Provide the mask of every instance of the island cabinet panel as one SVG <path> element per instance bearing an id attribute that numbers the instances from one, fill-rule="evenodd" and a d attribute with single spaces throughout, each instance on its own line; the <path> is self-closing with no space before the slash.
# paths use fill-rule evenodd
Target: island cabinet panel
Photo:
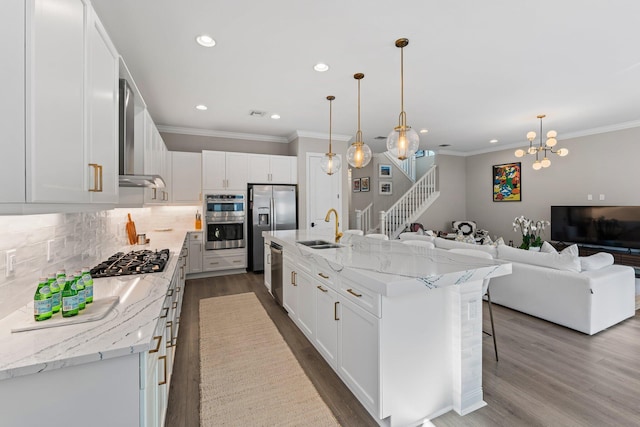
<path id="1" fill-rule="evenodd" d="M 296 282 L 296 278 L 297 274 L 295 260 L 286 256 L 283 259 L 283 285 L 282 289 L 283 293 L 283 306 L 293 320 L 297 323 L 298 297 L 298 286 Z"/>
<path id="2" fill-rule="evenodd" d="M 379 405 L 380 397 L 379 387 L 380 381 L 379 356 L 380 349 L 379 332 L 379 319 L 349 301 L 339 296 L 338 327 L 338 374 L 345 383 L 367 409 L 371 413 L 377 418 L 381 418 Z"/>
<path id="3" fill-rule="evenodd" d="M 315 281 L 306 273 L 302 271 L 296 273 L 296 280 L 298 297 L 297 306 L 297 322 L 300 328 L 311 342 L 315 342 L 316 328 L 316 295 Z"/>
<path id="4" fill-rule="evenodd" d="M 316 327 L 315 346 L 320 353 L 334 370 L 337 370 L 337 362 L 338 358 L 337 354 L 338 344 L 338 306 L 337 293 L 326 285 L 322 284 L 317 284 L 315 290 L 316 314 Z"/>

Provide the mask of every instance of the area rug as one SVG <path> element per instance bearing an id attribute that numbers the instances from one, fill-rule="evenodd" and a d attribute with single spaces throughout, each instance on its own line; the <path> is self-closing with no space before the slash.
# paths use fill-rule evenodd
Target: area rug
<path id="1" fill-rule="evenodd" d="M 332 413 L 320 397 L 254 293 L 239 294 L 200 300 L 200 420 L 201 427 L 218 426 L 339 426 Z"/>

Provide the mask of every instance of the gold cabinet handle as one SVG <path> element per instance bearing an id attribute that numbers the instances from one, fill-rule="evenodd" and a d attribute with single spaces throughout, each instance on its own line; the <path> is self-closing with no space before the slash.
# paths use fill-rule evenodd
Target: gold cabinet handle
<path id="1" fill-rule="evenodd" d="M 338 321 L 339 320 L 337 313 L 337 309 L 339 302 L 340 301 L 336 301 L 334 304 L 334 320 Z"/>
<path id="2" fill-rule="evenodd" d="M 325 279 L 327 279 L 330 277 L 322 273 L 318 273 L 319 276 Z"/>
<path id="3" fill-rule="evenodd" d="M 97 164 L 93 163 L 90 163 L 89 166 L 93 168 L 94 172 L 94 183 L 93 188 L 88 189 L 91 192 L 102 192 L 103 190 L 103 174 L 102 165 Z"/>
<path id="4" fill-rule="evenodd" d="M 159 382 L 158 383 L 159 387 L 161 385 L 165 385 L 167 382 L 167 357 L 166 355 L 158 357 L 158 360 L 163 359 L 164 365 L 164 370 L 163 368 L 164 376 L 163 381 Z"/>
<path id="5" fill-rule="evenodd" d="M 161 318 L 166 318 L 168 314 L 169 308 L 170 307 L 165 307 L 163 308 L 164 312 L 164 315 L 161 315 L 160 318 L 163 319 Z"/>
<path id="6" fill-rule="evenodd" d="M 152 188 L 153 194 L 154 195 L 150 198 L 153 200 L 156 200 L 157 198 L 157 190 L 156 188 Z"/>
<path id="7" fill-rule="evenodd" d="M 155 349 L 149 351 L 150 354 L 158 352 L 161 344 L 162 338 L 162 336 L 155 336 L 152 338 L 157 340 L 157 341 Z"/>
<path id="8" fill-rule="evenodd" d="M 359 294 L 355 292 L 351 289 L 347 289 L 347 292 L 357 297 L 362 297 L 362 294 Z"/>
<path id="9" fill-rule="evenodd" d="M 169 297 L 173 296 L 174 292 L 174 288 L 172 288 L 168 290 L 167 295 Z"/>
<path id="10" fill-rule="evenodd" d="M 323 288 L 321 285 L 317 285 L 317 288 L 321 291 L 325 293 L 329 292 L 328 291 L 328 290 Z"/>
<path id="11" fill-rule="evenodd" d="M 290 276 L 290 281 L 293 286 L 294 283 L 294 273 L 292 270 Z"/>
<path id="12" fill-rule="evenodd" d="M 186 277 L 185 276 L 184 272 L 185 270 L 183 266 L 180 267 L 181 271 L 180 279 L 182 280 Z"/>
<path id="13" fill-rule="evenodd" d="M 293 280 L 292 282 L 293 286 L 297 286 L 297 272 L 293 271 L 295 272 L 291 272 L 293 273 Z"/>
<path id="14" fill-rule="evenodd" d="M 166 347 L 168 348 L 172 347 L 173 343 L 173 321 L 170 321 L 166 322 L 166 327 L 170 329 L 170 335 L 169 335 L 171 339 L 170 341 L 167 341 Z"/>
<path id="15" fill-rule="evenodd" d="M 177 293 L 181 292 L 181 287 L 177 287 L 176 290 Z"/>

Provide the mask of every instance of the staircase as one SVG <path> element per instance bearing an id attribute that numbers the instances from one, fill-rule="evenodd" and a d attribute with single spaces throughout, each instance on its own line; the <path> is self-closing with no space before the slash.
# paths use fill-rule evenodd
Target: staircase
<path id="1" fill-rule="evenodd" d="M 379 232 L 385 234 L 391 239 L 396 239 L 406 228 L 411 223 L 416 221 L 439 196 L 439 191 L 436 191 L 436 166 L 434 165 L 426 174 L 417 181 L 412 186 L 389 210 L 380 212 L 379 221 Z M 367 233 L 369 231 L 364 228 L 359 228 Z M 369 217 L 369 228 L 371 223 Z"/>
<path id="2" fill-rule="evenodd" d="M 416 159 L 415 154 L 404 160 L 400 160 L 390 152 L 386 151 L 385 153 L 386 157 L 396 165 L 411 181 L 415 183 L 416 179 Z"/>
<path id="3" fill-rule="evenodd" d="M 355 210 L 356 216 L 356 228 L 363 231 L 366 234 L 376 232 L 376 228 L 372 227 L 372 211 L 373 203 L 371 203 L 362 210 Z"/>

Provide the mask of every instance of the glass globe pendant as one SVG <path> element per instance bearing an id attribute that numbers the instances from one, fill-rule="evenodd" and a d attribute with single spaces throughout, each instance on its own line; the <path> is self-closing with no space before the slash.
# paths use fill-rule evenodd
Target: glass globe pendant
<path id="1" fill-rule="evenodd" d="M 364 78 L 364 73 L 357 73 L 353 76 L 358 82 L 358 126 L 356 134 L 355 142 L 353 142 L 347 151 L 347 162 L 353 167 L 359 169 L 365 167 L 370 161 L 372 157 L 372 153 L 370 147 L 362 141 L 362 133 L 360 127 L 360 80 Z"/>
<path id="2" fill-rule="evenodd" d="M 419 136 L 417 132 L 407 125 L 406 114 L 404 110 L 404 90 L 403 67 L 403 48 L 409 44 L 409 39 L 402 38 L 395 41 L 395 46 L 401 49 L 401 111 L 399 117 L 399 124 L 390 133 L 387 138 L 387 150 L 400 160 L 404 160 L 414 155 L 419 146 Z"/>
<path id="3" fill-rule="evenodd" d="M 329 100 L 330 107 L 329 122 L 329 150 L 322 159 L 320 164 L 322 169 L 326 174 L 331 175 L 339 171 L 341 167 L 341 161 L 339 156 L 332 152 L 332 102 L 336 97 L 331 95 L 326 97 L 327 100 Z"/>

